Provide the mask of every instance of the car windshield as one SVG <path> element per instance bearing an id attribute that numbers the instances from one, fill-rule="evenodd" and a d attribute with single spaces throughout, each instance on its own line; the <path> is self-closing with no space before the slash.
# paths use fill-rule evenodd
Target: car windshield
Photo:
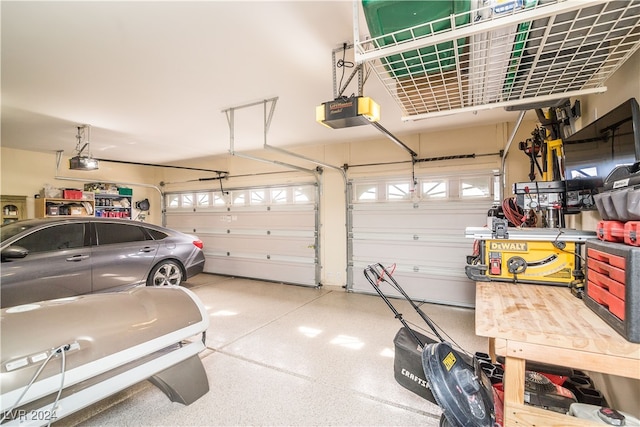
<path id="1" fill-rule="evenodd" d="M 0 241 L 3 242 L 8 239 L 20 233 L 25 230 L 27 230 L 34 227 L 34 224 L 25 224 L 19 221 L 11 223 L 3 224 L 0 228 Z"/>

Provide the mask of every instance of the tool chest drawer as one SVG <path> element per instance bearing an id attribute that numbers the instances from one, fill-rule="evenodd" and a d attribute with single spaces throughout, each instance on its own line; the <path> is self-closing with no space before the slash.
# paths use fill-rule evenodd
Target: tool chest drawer
<path id="1" fill-rule="evenodd" d="M 630 342 L 640 343 L 640 248 L 618 243 L 589 239 L 586 243 L 586 264 L 587 268 L 586 281 L 586 291 L 584 297 L 585 304 L 618 332 Z"/>

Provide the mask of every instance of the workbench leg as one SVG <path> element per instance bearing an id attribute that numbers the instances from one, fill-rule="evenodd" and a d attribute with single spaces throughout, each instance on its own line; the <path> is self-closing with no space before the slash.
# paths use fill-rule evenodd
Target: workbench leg
<path id="1" fill-rule="evenodd" d="M 488 347 L 489 355 L 492 363 L 497 363 L 497 359 L 495 345 L 495 338 L 491 337 L 489 338 Z"/>
<path id="2" fill-rule="evenodd" d="M 512 425 L 513 419 L 512 421 L 513 414 L 509 409 L 510 404 L 524 404 L 524 392 L 525 368 L 526 360 L 507 356 L 505 359 L 505 368 L 503 384 L 504 388 L 504 425 L 507 426 Z"/>

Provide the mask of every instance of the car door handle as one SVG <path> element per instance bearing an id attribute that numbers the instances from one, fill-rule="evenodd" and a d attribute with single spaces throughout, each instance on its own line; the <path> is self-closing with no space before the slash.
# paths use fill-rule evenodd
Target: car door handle
<path id="1" fill-rule="evenodd" d="M 77 262 L 84 260 L 89 258 L 89 255 L 76 255 L 66 258 L 66 261 Z"/>
<path id="2" fill-rule="evenodd" d="M 147 247 L 140 249 L 140 252 L 144 252 L 146 253 L 155 251 L 155 248 L 151 247 Z"/>

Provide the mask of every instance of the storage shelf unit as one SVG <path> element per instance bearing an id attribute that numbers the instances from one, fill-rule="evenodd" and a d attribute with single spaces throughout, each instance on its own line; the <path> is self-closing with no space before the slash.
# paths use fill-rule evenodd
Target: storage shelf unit
<path id="1" fill-rule="evenodd" d="M 566 0 L 523 0 L 524 7 L 499 12 L 489 7 L 476 8 L 441 19 L 429 22 L 400 31 L 360 40 L 358 10 L 354 5 L 354 54 L 357 64 L 365 63 L 377 76 L 403 112 L 402 120 L 414 120 L 454 113 L 501 107 L 514 107 L 606 91 L 604 83 L 640 46 L 640 1 Z"/>
<path id="2" fill-rule="evenodd" d="M 107 217 L 131 219 L 132 196 L 115 194 L 99 193 L 95 193 L 95 216 L 100 217 Z"/>
<path id="3" fill-rule="evenodd" d="M 95 208 L 94 200 L 71 199 L 55 198 L 39 198 L 35 200 L 35 217 L 38 218 L 52 217 L 73 216 L 94 216 Z"/>

